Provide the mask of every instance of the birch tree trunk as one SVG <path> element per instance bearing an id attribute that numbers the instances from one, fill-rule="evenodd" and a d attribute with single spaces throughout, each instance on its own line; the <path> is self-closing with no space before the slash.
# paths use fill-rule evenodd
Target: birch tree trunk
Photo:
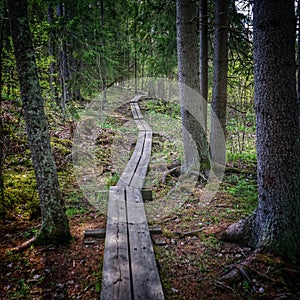
<path id="1" fill-rule="evenodd" d="M 34 53 L 28 19 L 27 12 L 26 0 L 8 0 L 8 6 L 11 29 L 14 47 L 21 93 L 29 142 L 37 183 L 40 201 L 42 217 L 42 225 L 39 233 L 37 237 L 37 243 L 44 244 L 58 244 L 67 242 L 71 239 L 68 220 L 65 213 L 63 199 L 58 180 L 56 168 L 51 149 L 48 128 L 42 99 Z"/>

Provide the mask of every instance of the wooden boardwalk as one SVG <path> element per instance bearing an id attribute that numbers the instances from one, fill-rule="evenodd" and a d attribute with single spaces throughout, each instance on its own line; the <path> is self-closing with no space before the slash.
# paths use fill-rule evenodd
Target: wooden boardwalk
<path id="1" fill-rule="evenodd" d="M 151 154 L 152 136 L 152 130 L 145 120 L 140 110 L 138 103 L 141 94 L 133 98 L 130 104 L 133 118 L 139 130 L 137 142 L 133 153 L 129 161 L 116 186 L 110 187 L 108 207 L 102 281 L 101 300 L 109 300 L 122 299 L 127 300 L 134 299 L 150 299 L 157 300 L 164 299 L 164 297 L 157 267 L 147 220 L 141 191 L 146 175 Z"/>

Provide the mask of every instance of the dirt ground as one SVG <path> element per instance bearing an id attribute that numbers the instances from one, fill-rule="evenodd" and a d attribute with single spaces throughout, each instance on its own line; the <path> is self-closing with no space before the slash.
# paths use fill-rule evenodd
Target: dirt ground
<path id="1" fill-rule="evenodd" d="M 162 228 L 162 234 L 153 236 L 153 242 L 160 274 L 166 299 L 300 299 L 300 267 L 269 254 L 232 244 L 222 242 L 219 238 L 219 234 L 228 225 L 228 221 L 217 224 L 207 224 L 201 214 L 210 216 L 217 215 L 224 206 L 224 199 L 222 195 L 217 195 L 214 202 L 200 213 L 193 204 L 188 205 L 178 214 L 169 218 L 162 219 L 159 224 Z M 2 225 L 0 229 L 1 246 L 0 251 L 0 300 L 17 299 L 99 299 L 101 288 L 101 279 L 104 239 L 84 240 L 84 233 L 85 229 L 100 228 L 105 228 L 105 218 L 92 209 L 86 213 L 74 216 L 70 221 L 73 242 L 67 246 L 32 247 L 16 253 L 10 250 L 32 237 L 39 226 L 39 220 L 23 222 L 8 222 Z M 199 230 L 199 219 L 205 223 Z"/>

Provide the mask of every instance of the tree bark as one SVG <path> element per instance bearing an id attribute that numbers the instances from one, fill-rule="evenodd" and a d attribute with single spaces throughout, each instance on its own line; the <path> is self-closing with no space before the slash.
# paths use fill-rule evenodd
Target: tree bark
<path id="1" fill-rule="evenodd" d="M 202 108 L 202 100 L 199 94 L 199 76 L 197 38 L 197 9 L 196 2 L 192 0 L 176 0 L 177 29 L 177 45 L 178 67 L 178 74 L 180 86 L 180 98 L 181 114 L 183 130 L 183 138 L 185 162 L 182 167 L 187 170 L 191 168 L 196 168 L 200 161 L 200 169 L 204 170 L 209 169 L 208 147 L 206 138 L 204 120 Z"/>
<path id="2" fill-rule="evenodd" d="M 65 25 L 66 27 L 68 15 L 67 17 L 66 7 L 64 3 L 60 2 L 56 8 L 56 12 L 57 16 L 63 18 L 63 24 L 61 30 L 61 43 L 58 49 L 58 60 L 59 72 L 61 91 L 61 102 L 62 112 L 65 117 L 66 110 L 66 104 L 71 98 L 72 94 L 70 86 L 71 74 L 70 67 L 70 63 L 68 55 L 68 50 L 66 32 Z"/>
<path id="3" fill-rule="evenodd" d="M 257 129 L 258 191 L 258 206 L 254 214 L 247 219 L 229 227 L 225 236 L 231 239 L 242 240 L 255 247 L 264 247 L 286 258 L 300 261 L 300 139 L 296 86 L 295 45 L 295 30 L 296 20 L 293 0 L 255 0 L 253 13 L 254 19 L 254 68 L 255 90 L 255 102 Z"/>
<path id="4" fill-rule="evenodd" d="M 298 16 L 297 14 L 298 20 L 298 53 L 298 88 L 297 86 L 298 94 L 298 111 L 299 127 L 300 125 L 300 1 L 298 1 Z"/>
<path id="5" fill-rule="evenodd" d="M 50 57 L 54 58 L 54 35 L 53 31 L 51 27 L 53 24 L 53 10 L 52 3 L 48 1 L 48 8 L 47 17 L 48 23 L 50 26 L 49 38 L 48 47 L 48 53 Z M 51 96 L 51 100 L 56 102 L 56 104 L 60 104 L 59 103 L 56 93 L 54 76 L 55 64 L 53 60 L 50 62 L 49 71 L 49 83 Z"/>
<path id="6" fill-rule="evenodd" d="M 101 57 L 102 65 L 102 88 L 103 102 L 105 103 L 107 100 L 106 90 L 107 88 L 107 64 L 105 55 L 106 55 L 105 51 L 106 47 L 105 33 L 104 20 L 104 0 L 100 0 L 100 8 L 101 24 L 102 36 L 101 40 L 102 52 L 102 59 Z"/>
<path id="7" fill-rule="evenodd" d="M 199 0 L 199 35 L 200 39 L 199 60 L 199 67 L 200 89 L 200 93 L 204 100 L 202 104 L 203 108 L 202 107 L 204 119 L 205 131 L 207 130 L 207 112 L 208 90 L 208 5 L 207 0 Z"/>
<path id="8" fill-rule="evenodd" d="M 3 56 L 2 57 L 3 52 L 4 30 L 4 28 L 5 20 L 3 16 L 0 21 L 1 25 L 0 40 L 0 217 L 4 215 L 4 189 L 3 168 L 5 155 L 4 150 L 4 128 L 2 118 L 2 80 L 3 68 L 2 70 L 3 62 L 2 64 Z M 6 11 L 6 8 L 4 6 L 3 11 Z"/>
<path id="9" fill-rule="evenodd" d="M 40 201 L 42 217 L 42 225 L 37 238 L 37 243 L 44 244 L 52 243 L 57 244 L 68 242 L 71 238 L 68 220 L 65 213 L 63 199 L 58 180 L 56 168 L 51 149 L 48 129 L 38 77 L 38 76 L 28 19 L 26 0 L 8 0 L 8 6 L 11 29 L 17 65 L 18 74 L 27 130 L 28 138 L 36 177 Z"/>
<path id="10" fill-rule="evenodd" d="M 220 164 L 225 163 L 225 156 L 226 152 L 225 147 L 225 140 L 218 138 L 222 135 L 226 135 L 226 114 L 227 96 L 228 50 L 228 42 L 229 20 L 228 16 L 229 4 L 229 0 L 215 0 L 215 23 L 214 46 L 214 72 L 213 85 L 212 108 L 214 115 L 211 119 L 210 148 L 212 160 Z"/>

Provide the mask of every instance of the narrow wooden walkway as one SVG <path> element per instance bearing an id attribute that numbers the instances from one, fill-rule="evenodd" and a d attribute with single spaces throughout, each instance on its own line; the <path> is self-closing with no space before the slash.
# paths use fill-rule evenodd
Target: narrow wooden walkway
<path id="1" fill-rule="evenodd" d="M 157 300 L 164 299 L 161 283 L 157 267 L 147 220 L 141 191 L 146 175 L 151 154 L 152 134 L 152 130 L 145 120 L 140 110 L 138 103 L 141 94 L 133 98 L 130 104 L 133 118 L 139 130 L 137 142 L 133 153 L 129 161 L 116 186 L 110 188 L 108 207 L 102 282 L 101 300 L 109 300 L 122 299 L 127 300 L 134 299 L 152 299 Z"/>

